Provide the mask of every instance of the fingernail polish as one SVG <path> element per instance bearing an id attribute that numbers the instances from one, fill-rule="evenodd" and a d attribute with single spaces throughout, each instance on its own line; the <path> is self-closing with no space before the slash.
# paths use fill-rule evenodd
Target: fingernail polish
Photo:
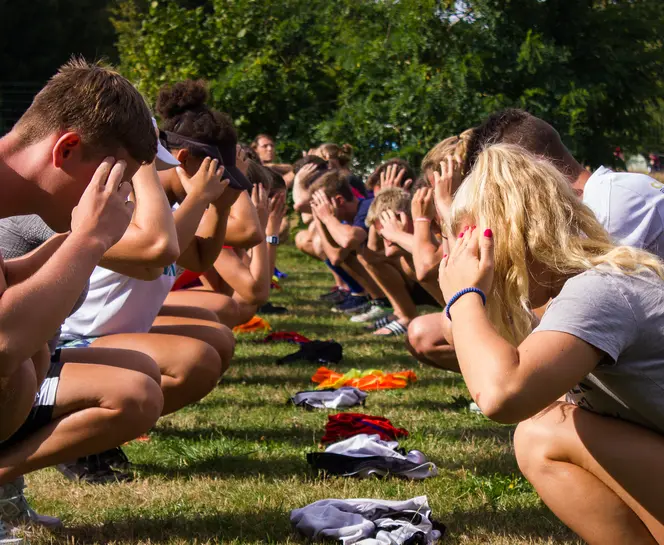
<path id="1" fill-rule="evenodd" d="M 488 238 L 492 238 L 493 234 L 491 229 L 486 229 L 484 232 L 484 236 Z"/>
<path id="2" fill-rule="evenodd" d="M 466 231 L 462 231 L 459 235 L 459 238 L 462 238 L 464 236 L 464 232 Z"/>
<path id="3" fill-rule="evenodd" d="M 443 256 L 443 260 L 444 259 L 448 257 L 448 254 L 444 254 Z"/>
<path id="4" fill-rule="evenodd" d="M 472 226 L 471 228 L 471 232 L 475 230 L 476 228 L 476 226 Z"/>

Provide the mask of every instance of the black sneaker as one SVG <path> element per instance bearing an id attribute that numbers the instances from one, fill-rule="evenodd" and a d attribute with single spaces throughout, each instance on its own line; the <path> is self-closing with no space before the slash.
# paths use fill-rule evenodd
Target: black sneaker
<path id="1" fill-rule="evenodd" d="M 116 448 L 105 451 L 97 455 L 99 457 L 101 464 L 105 463 L 114 470 L 123 471 L 127 471 L 131 469 L 132 465 L 125 453 L 120 447 L 116 447 Z"/>
<path id="2" fill-rule="evenodd" d="M 64 477 L 71 481 L 90 484 L 106 484 L 131 481 L 133 478 L 130 474 L 113 470 L 110 465 L 101 461 L 99 455 L 90 455 L 92 456 L 83 457 L 74 462 L 62 464 L 58 464 L 56 468 Z"/>
<path id="3" fill-rule="evenodd" d="M 353 295 L 351 294 L 344 299 L 346 300 L 332 308 L 332 312 L 339 313 L 348 313 L 350 314 L 362 312 L 362 309 L 369 306 L 369 297 L 362 295 Z"/>
<path id="4" fill-rule="evenodd" d="M 282 315 L 288 313 L 288 308 L 280 306 L 276 306 L 269 302 L 257 309 L 257 314 L 274 315 Z"/>
<path id="5" fill-rule="evenodd" d="M 350 294 L 349 290 L 337 287 L 332 290 L 331 291 L 320 296 L 319 297 L 320 300 L 328 303 L 337 304 L 343 301 Z"/>

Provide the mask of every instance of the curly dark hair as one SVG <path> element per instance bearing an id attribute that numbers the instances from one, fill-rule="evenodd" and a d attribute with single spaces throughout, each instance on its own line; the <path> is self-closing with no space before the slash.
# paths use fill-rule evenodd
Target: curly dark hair
<path id="1" fill-rule="evenodd" d="M 409 179 L 416 180 L 415 172 L 406 160 L 399 158 L 394 158 L 386 161 L 378 166 L 371 175 L 367 178 L 366 185 L 368 189 L 373 191 L 376 186 L 380 184 L 380 174 L 386 170 L 388 166 L 397 165 L 401 168 L 405 169 L 406 171 L 404 178 L 403 177 L 404 182 Z"/>
<path id="2" fill-rule="evenodd" d="M 172 85 L 165 85 L 160 89 L 156 105 L 156 110 L 162 121 L 162 128 L 188 138 L 210 145 L 222 147 L 237 144 L 237 134 L 231 117 L 227 114 L 210 108 L 206 103 L 208 96 L 208 91 L 205 82 L 198 80 L 186 80 Z"/>

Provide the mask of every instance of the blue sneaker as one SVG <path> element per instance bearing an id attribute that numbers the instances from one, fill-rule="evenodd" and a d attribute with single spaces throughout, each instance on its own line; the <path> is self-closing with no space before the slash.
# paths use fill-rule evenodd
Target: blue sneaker
<path id="1" fill-rule="evenodd" d="M 332 308 L 332 311 L 336 313 L 343 313 L 341 312 L 351 313 L 356 311 L 360 311 L 368 305 L 370 300 L 367 296 L 361 295 L 355 295 L 349 294 L 344 301 Z"/>

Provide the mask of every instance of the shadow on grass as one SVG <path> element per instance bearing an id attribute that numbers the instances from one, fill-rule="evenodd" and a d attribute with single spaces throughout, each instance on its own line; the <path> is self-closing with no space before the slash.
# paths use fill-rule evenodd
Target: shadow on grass
<path id="1" fill-rule="evenodd" d="M 211 440 L 226 438 L 254 442 L 268 442 L 287 443 L 292 446 L 314 446 L 323 434 L 324 430 L 301 427 L 281 428 L 232 428 L 228 429 L 221 427 L 203 427 L 183 429 L 169 427 L 167 428 L 156 428 L 151 432 L 151 436 L 166 439 L 170 438 L 183 439 L 192 441 Z"/>
<path id="2" fill-rule="evenodd" d="M 310 376 L 314 374 L 319 366 L 312 364 L 311 373 L 309 377 L 300 375 L 276 375 L 268 376 L 264 375 L 248 376 L 244 375 L 240 376 L 224 376 L 220 386 L 227 385 L 265 385 L 282 386 L 290 391 L 295 388 L 294 392 L 305 389 L 310 383 Z"/>
<path id="3" fill-rule="evenodd" d="M 58 543 L 75 543 L 79 545 L 91 545 L 97 543 L 125 542 L 130 543 L 165 543 L 175 539 L 184 540 L 188 543 L 203 543 L 208 541 L 222 543 L 237 539 L 243 542 L 269 542 L 282 541 L 291 534 L 287 511 L 259 509 L 251 513 L 220 513 L 215 515 L 199 516 L 176 515 L 159 517 L 134 516 L 115 521 L 109 521 L 100 526 L 96 525 L 83 525 L 58 531 L 54 534 Z"/>
<path id="4" fill-rule="evenodd" d="M 159 476 L 171 478 L 186 477 L 197 477 L 201 476 L 215 478 L 261 476 L 268 479 L 280 480 L 293 475 L 310 475 L 311 471 L 303 456 L 299 457 L 271 457 L 267 459 L 259 459 L 250 453 L 245 455 L 224 455 L 186 462 L 188 464 L 182 466 L 170 464 L 168 462 L 143 464 L 135 466 L 137 472 L 142 476 Z"/>
<path id="5" fill-rule="evenodd" d="M 576 536 L 557 519 L 549 509 L 543 506 L 537 507 L 512 507 L 507 510 L 498 510 L 486 507 L 464 512 L 454 512 L 447 517 L 450 521 L 444 520 L 450 532 L 444 543 L 479 543 L 480 536 L 485 533 L 508 537 L 513 536 L 515 540 L 522 540 L 525 535 L 531 538 L 549 539 L 555 543 L 582 543 Z"/>

